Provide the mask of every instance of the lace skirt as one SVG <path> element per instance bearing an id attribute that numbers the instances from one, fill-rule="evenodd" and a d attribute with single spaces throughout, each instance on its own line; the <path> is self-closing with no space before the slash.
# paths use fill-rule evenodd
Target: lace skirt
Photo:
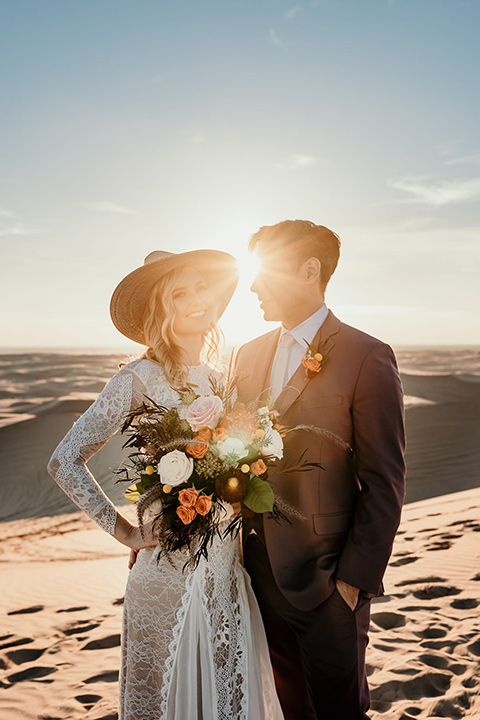
<path id="1" fill-rule="evenodd" d="M 275 690 L 265 634 L 258 606 L 251 587 L 249 577 L 241 564 L 239 538 L 229 538 L 223 541 L 216 539 L 210 548 L 208 562 L 202 559 L 195 571 L 187 564 L 188 554 L 176 553 L 172 562 L 162 556 L 157 563 L 158 548 L 140 551 L 127 583 L 124 608 L 120 684 L 119 720 L 282 720 L 283 716 Z"/>

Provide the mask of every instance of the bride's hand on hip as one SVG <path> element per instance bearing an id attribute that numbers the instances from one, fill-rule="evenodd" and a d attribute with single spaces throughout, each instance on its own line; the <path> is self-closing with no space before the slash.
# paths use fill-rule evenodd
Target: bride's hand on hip
<path id="1" fill-rule="evenodd" d="M 116 522 L 114 538 L 134 551 L 158 545 L 158 540 L 154 534 L 152 528 L 152 521 L 145 523 L 143 527 L 143 536 L 139 527 L 131 524 L 128 520 L 118 513 Z"/>

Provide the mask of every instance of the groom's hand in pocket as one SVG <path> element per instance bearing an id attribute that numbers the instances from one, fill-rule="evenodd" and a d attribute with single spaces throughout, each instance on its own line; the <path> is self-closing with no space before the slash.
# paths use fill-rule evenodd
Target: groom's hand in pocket
<path id="1" fill-rule="evenodd" d="M 359 589 L 337 578 L 335 581 L 337 589 L 343 599 L 353 612 L 357 606 L 359 594 Z"/>

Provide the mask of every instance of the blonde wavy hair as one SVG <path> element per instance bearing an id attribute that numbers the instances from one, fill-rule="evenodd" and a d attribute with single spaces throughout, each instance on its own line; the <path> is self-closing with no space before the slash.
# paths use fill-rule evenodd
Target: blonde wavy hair
<path id="1" fill-rule="evenodd" d="M 150 295 L 144 317 L 144 332 L 148 348 L 142 356 L 162 366 L 167 380 L 171 386 L 179 389 L 185 387 L 188 370 L 188 365 L 185 361 L 182 350 L 178 343 L 178 338 L 174 332 L 175 310 L 173 299 L 173 291 L 178 277 L 183 268 L 177 268 L 165 274 L 155 285 Z M 224 340 L 223 334 L 215 319 L 203 337 L 203 347 L 201 361 L 206 361 L 215 368 L 220 369 L 220 358 Z"/>

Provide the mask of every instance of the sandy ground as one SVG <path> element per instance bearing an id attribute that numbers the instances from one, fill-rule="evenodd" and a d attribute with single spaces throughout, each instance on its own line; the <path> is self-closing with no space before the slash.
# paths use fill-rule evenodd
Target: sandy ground
<path id="1" fill-rule="evenodd" d="M 122 603 L 127 573 L 127 551 L 82 515 L 45 471 L 51 451 L 115 371 L 120 357 L 113 355 L 33 355 L 0 357 L 0 490 L 0 552 L 1 574 L 0 613 L 0 720 L 61 720 L 82 718 L 110 720 L 115 719 Z M 457 352 L 404 353 L 402 378 L 407 400 L 407 505 L 385 580 L 386 596 L 374 602 L 367 662 L 372 695 L 372 720 L 406 720 L 410 718 L 480 718 L 480 647 L 479 628 L 480 584 L 480 492 L 478 483 L 480 458 L 480 353 L 473 351 Z M 125 453 L 121 450 L 122 438 L 116 435 L 88 464 L 107 494 L 119 505 L 124 487 L 113 483 L 111 468 L 117 467 Z M 135 509 L 129 506 L 130 517 L 134 520 Z"/>
<path id="2" fill-rule="evenodd" d="M 0 556 L 3 591 L 0 597 L 2 628 L 0 639 L 0 717 L 4 720 L 64 720 L 68 719 L 115 720 L 122 602 L 127 572 L 127 553 L 116 542 L 78 513 L 49 518 L 5 523 L 0 527 Z M 373 603 L 370 642 L 367 660 L 372 697 L 372 719 L 405 720 L 409 718 L 480 718 L 480 623 L 478 611 L 480 604 L 480 490 L 470 490 L 407 505 L 385 581 L 387 595 Z"/>

